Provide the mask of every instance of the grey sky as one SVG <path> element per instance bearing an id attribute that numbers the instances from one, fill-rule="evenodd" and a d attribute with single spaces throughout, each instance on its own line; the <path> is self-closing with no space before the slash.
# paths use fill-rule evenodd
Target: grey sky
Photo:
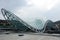
<path id="1" fill-rule="evenodd" d="M 0 9 L 3 8 L 7 9 L 11 11 L 14 11 L 16 8 L 26 6 L 26 1 L 22 0 L 0 0 Z M 3 18 L 1 14 L 1 11 L 0 13 L 0 19 L 4 19 Z"/>
<path id="2" fill-rule="evenodd" d="M 0 0 L 0 8 L 4 8 L 9 9 L 11 10 L 16 8 L 17 7 L 21 7 L 26 5 L 26 2 L 23 0 Z"/>
<path id="3" fill-rule="evenodd" d="M 24 19 L 35 18 L 41 18 L 45 20 L 47 19 L 48 20 L 49 19 L 53 21 L 55 21 L 60 20 L 60 0 L 0 0 L 0 10 L 1 8 L 5 8 L 5 9 L 9 10 L 14 13 L 19 17 Z M 0 19 L 4 19 L 3 18 L 0 12 Z"/>

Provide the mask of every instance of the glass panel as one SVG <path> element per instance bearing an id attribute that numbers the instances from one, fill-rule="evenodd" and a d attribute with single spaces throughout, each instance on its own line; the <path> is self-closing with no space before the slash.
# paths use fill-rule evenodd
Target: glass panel
<path id="1" fill-rule="evenodd" d="M 27 20 L 22 20 L 24 21 L 28 24 L 37 29 L 42 29 L 44 27 L 45 21 L 41 19 L 34 18 L 32 19 L 33 18 L 29 19 L 27 17 Z"/>

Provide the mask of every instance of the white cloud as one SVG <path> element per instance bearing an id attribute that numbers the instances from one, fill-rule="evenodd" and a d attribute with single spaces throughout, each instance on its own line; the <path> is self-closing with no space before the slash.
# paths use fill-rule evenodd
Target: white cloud
<path id="1" fill-rule="evenodd" d="M 31 3 L 29 4 L 34 4 L 34 6 L 36 6 L 40 8 L 40 9 L 44 9 L 47 10 L 45 9 L 49 10 L 56 5 L 59 1 L 60 0 L 26 0 L 28 4 Z"/>
<path id="2" fill-rule="evenodd" d="M 16 13 L 21 14 L 17 16 L 19 16 L 23 19 L 34 18 L 41 18 L 47 20 L 45 19 L 49 17 L 45 17 L 47 16 L 45 14 L 49 11 L 53 9 L 57 4 L 59 4 L 60 1 L 58 0 L 26 0 L 27 4 L 27 6 L 25 6 L 20 9 L 18 8 Z M 48 14 L 49 14 L 49 13 L 48 12 Z M 51 13 L 51 15 L 52 15 L 52 14 Z"/>

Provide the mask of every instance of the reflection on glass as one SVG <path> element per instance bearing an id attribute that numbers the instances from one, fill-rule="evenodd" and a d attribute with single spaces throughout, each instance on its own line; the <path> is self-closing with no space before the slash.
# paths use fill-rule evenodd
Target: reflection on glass
<path id="1" fill-rule="evenodd" d="M 42 29 L 44 27 L 45 21 L 44 20 L 35 18 L 35 19 L 24 20 L 24 21 L 33 27 L 37 29 Z"/>

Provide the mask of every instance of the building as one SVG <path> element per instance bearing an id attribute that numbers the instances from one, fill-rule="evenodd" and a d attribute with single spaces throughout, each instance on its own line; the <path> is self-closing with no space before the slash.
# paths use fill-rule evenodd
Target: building
<path id="1" fill-rule="evenodd" d="M 28 32 L 31 31 L 31 32 L 54 33 L 58 32 L 59 33 L 60 31 L 59 31 L 60 29 L 58 30 L 57 26 L 60 24 L 56 22 L 53 22 L 51 20 L 47 20 L 45 23 L 43 20 L 37 19 L 37 20 L 32 21 L 30 23 L 29 22 L 26 22 L 18 17 L 17 16 L 9 11 L 7 11 L 6 9 L 1 9 L 1 12 L 2 12 L 3 16 L 5 18 L 5 20 L 0 20 L 0 29 L 4 29 L 4 30 L 15 30 L 16 31 L 17 30 L 17 31 Z M 58 25 L 56 26 L 56 25 Z"/>

